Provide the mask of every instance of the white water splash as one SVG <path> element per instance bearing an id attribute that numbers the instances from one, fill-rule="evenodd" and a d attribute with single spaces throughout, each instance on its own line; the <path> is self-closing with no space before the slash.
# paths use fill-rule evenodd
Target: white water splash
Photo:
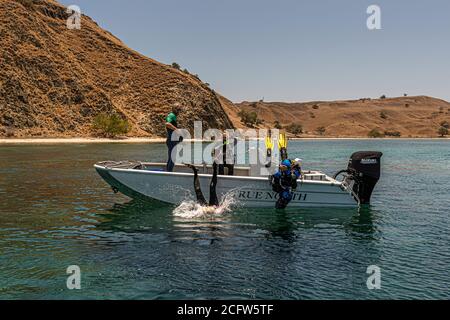
<path id="1" fill-rule="evenodd" d="M 218 206 L 201 206 L 198 202 L 191 200 L 186 200 L 181 203 L 173 212 L 174 216 L 186 219 L 201 218 L 205 219 L 212 218 L 223 215 L 232 211 L 232 208 L 237 206 L 238 202 L 235 196 L 237 191 L 234 189 L 226 193 L 221 202 Z"/>

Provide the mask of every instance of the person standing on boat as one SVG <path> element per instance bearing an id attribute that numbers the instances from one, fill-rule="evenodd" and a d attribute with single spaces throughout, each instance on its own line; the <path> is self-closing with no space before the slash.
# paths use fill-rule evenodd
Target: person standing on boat
<path id="1" fill-rule="evenodd" d="M 237 143 L 237 138 L 233 135 L 229 134 L 225 131 L 223 134 L 223 141 L 221 153 L 222 162 L 219 166 L 219 175 L 225 175 L 225 167 L 229 171 L 226 173 L 230 176 L 234 176 L 234 165 L 236 160 L 235 151 L 235 147 Z"/>
<path id="2" fill-rule="evenodd" d="M 166 144 L 168 148 L 168 151 L 167 172 L 172 172 L 175 165 L 172 158 L 172 152 L 178 143 L 182 142 L 182 136 L 180 139 L 176 139 L 173 136 L 174 131 L 178 130 L 177 116 L 182 110 L 181 105 L 175 104 L 172 108 L 172 112 L 167 115 L 166 119 L 166 123 L 165 125 L 167 133 L 167 137 Z"/>

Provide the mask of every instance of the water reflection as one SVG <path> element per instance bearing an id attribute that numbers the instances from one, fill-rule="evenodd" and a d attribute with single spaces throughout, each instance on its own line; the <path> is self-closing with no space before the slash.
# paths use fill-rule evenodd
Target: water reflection
<path id="1" fill-rule="evenodd" d="M 168 207 L 166 204 L 156 201 L 148 201 L 132 200 L 125 203 L 117 203 L 105 212 L 97 215 L 103 219 L 97 226 L 98 229 L 103 230 L 123 232 L 133 233 L 142 232 L 157 232 L 166 229 L 170 226 L 170 220 L 167 219 L 167 211 Z"/>
<path id="2" fill-rule="evenodd" d="M 378 240 L 380 236 L 379 231 L 377 227 L 376 219 L 382 214 L 369 206 L 365 206 L 360 208 L 357 215 L 354 215 L 350 222 L 348 224 L 346 229 L 350 235 L 356 239 L 371 240 Z"/>
<path id="3" fill-rule="evenodd" d="M 136 199 L 123 204 L 116 204 L 105 213 L 99 214 L 103 220 L 96 226 L 100 230 L 133 233 L 147 233 L 154 232 L 158 233 L 181 234 L 184 241 L 189 238 L 193 241 L 209 239 L 211 243 L 225 237 L 231 237 L 241 233 L 247 236 L 257 236 L 264 235 L 265 239 L 279 238 L 289 243 L 295 243 L 299 236 L 299 231 L 307 229 L 344 229 L 347 235 L 357 239 L 368 239 L 377 240 L 377 230 L 373 218 L 378 215 L 370 207 L 362 208 L 360 210 L 344 208 L 315 209 L 309 208 L 282 211 L 273 209 L 237 209 L 227 214 L 202 218 L 188 219 L 172 216 L 171 213 L 174 207 L 157 201 L 142 202 Z"/>

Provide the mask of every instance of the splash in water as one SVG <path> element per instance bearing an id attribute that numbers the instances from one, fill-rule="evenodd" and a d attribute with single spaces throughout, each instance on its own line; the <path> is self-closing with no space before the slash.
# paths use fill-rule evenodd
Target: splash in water
<path id="1" fill-rule="evenodd" d="M 216 216 L 220 216 L 225 214 L 231 212 L 232 208 L 237 206 L 238 202 L 235 196 L 237 190 L 232 190 L 225 194 L 225 195 L 219 205 L 220 206 L 201 206 L 198 202 L 191 200 L 186 200 L 181 203 L 178 207 L 174 209 L 173 214 L 175 216 L 187 219 L 198 218 L 212 218 Z"/>

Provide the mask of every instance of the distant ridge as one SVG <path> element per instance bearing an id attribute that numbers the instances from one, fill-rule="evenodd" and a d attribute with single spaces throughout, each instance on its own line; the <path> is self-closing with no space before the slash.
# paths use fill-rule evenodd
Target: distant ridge
<path id="1" fill-rule="evenodd" d="M 264 122 L 260 127 L 273 127 L 276 120 L 283 126 L 291 124 L 300 124 L 303 128 L 304 133 L 298 136 L 320 136 L 317 130 L 321 126 L 326 130 L 323 136 L 334 137 L 367 137 L 369 132 L 374 129 L 382 133 L 387 132 L 399 132 L 402 137 L 434 137 L 438 136 L 437 130 L 442 122 L 446 121 L 450 123 L 450 103 L 443 100 L 425 96 L 403 97 L 379 99 L 369 99 L 334 101 L 320 101 L 300 103 L 260 102 L 244 102 L 236 104 L 234 109 L 229 109 L 229 116 L 237 127 L 243 126 L 237 113 L 242 109 L 248 112 L 255 111 Z"/>

